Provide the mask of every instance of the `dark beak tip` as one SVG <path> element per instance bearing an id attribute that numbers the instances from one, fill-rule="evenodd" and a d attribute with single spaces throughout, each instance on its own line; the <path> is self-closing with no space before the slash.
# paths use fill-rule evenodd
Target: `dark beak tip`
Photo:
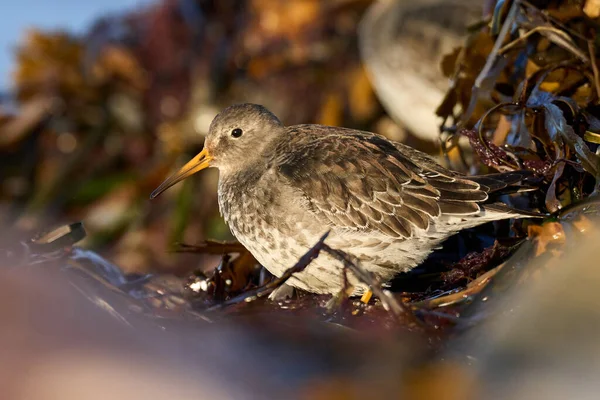
<path id="1" fill-rule="evenodd" d="M 149 200 L 153 200 L 161 193 L 157 191 L 159 190 L 155 190 L 150 194 L 149 199 Z"/>

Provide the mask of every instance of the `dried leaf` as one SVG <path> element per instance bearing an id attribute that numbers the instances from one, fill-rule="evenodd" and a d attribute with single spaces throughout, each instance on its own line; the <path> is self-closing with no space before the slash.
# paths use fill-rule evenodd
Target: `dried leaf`
<path id="1" fill-rule="evenodd" d="M 468 138 L 472 148 L 478 156 L 479 160 L 485 165 L 501 172 L 519 169 L 518 165 L 514 165 L 514 156 L 511 155 L 506 151 L 495 145 L 486 137 L 480 137 L 479 133 L 475 130 L 468 130 L 464 129 L 460 133 Z"/>
<path id="2" fill-rule="evenodd" d="M 528 235 L 534 239 L 536 244 L 536 257 L 546 252 L 550 246 L 563 245 L 566 241 L 566 237 L 562 225 L 558 222 L 548 222 L 541 225 L 530 225 L 528 228 Z"/>
<path id="3" fill-rule="evenodd" d="M 557 183 L 558 181 L 564 173 L 565 163 L 560 163 L 556 168 L 552 181 L 546 193 L 546 197 L 545 202 L 546 208 L 551 212 L 555 212 L 562 208 L 562 204 L 557 197 Z"/>
<path id="4" fill-rule="evenodd" d="M 462 51 L 462 47 L 457 47 L 451 52 L 444 55 L 440 64 L 440 66 L 442 73 L 445 77 L 449 78 L 453 77 L 455 71 L 458 58 Z"/>
<path id="5" fill-rule="evenodd" d="M 350 83 L 348 101 L 351 114 L 354 120 L 359 121 L 364 121 L 373 115 L 376 108 L 376 103 L 375 94 L 371 85 L 365 69 L 359 66 L 355 70 L 351 72 L 349 77 L 347 78 Z"/>
<path id="6" fill-rule="evenodd" d="M 585 5 L 583 10 L 586 15 L 590 18 L 594 19 L 599 17 L 600 15 L 600 0 L 586 0 Z"/>
<path id="7" fill-rule="evenodd" d="M 499 121 L 495 130 L 492 136 L 492 144 L 499 146 L 506 142 L 507 137 L 512 127 L 511 123 L 505 115 L 501 115 Z"/>
<path id="8" fill-rule="evenodd" d="M 594 132 L 588 131 L 587 130 L 584 134 L 584 140 L 585 140 L 591 143 L 600 144 L 600 134 Z"/>
<path id="9" fill-rule="evenodd" d="M 411 305 L 416 308 L 432 309 L 452 306 L 468 302 L 471 298 L 482 290 L 493 278 L 496 274 L 502 268 L 504 264 L 502 264 L 481 275 L 467 284 L 467 287 L 463 290 L 451 293 L 447 295 L 436 297 L 416 303 L 412 303 Z"/>
<path id="10" fill-rule="evenodd" d="M 319 124 L 334 126 L 339 126 L 342 119 L 343 107 L 343 103 L 340 94 L 336 92 L 331 93 L 327 94 L 323 103 L 317 120 Z"/>
<path id="11" fill-rule="evenodd" d="M 107 81 L 111 79 L 119 78 L 124 80 L 129 83 L 138 90 L 144 90 L 148 85 L 146 73 L 141 66 L 139 62 L 130 51 L 122 47 L 112 46 L 103 49 L 99 57 L 96 61 L 92 69 L 96 79 L 100 81 Z"/>
<path id="12" fill-rule="evenodd" d="M 568 125 L 560 108 L 554 104 L 546 102 L 544 105 L 546 120 L 546 127 L 552 139 L 557 140 L 559 136 L 567 142 L 576 153 L 585 170 L 593 175 L 596 179 L 600 179 L 600 160 L 597 155 L 592 152 L 582 138 L 576 135 L 572 127 Z"/>

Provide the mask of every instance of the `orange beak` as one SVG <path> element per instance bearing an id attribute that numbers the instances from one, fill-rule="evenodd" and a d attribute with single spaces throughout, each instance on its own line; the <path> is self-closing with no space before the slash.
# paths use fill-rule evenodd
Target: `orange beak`
<path id="1" fill-rule="evenodd" d="M 201 170 L 209 167 L 213 158 L 210 156 L 206 147 L 196 156 L 186 164 L 178 171 L 166 180 L 156 189 L 151 194 L 149 199 L 153 199 L 172 186 L 181 181 Z"/>

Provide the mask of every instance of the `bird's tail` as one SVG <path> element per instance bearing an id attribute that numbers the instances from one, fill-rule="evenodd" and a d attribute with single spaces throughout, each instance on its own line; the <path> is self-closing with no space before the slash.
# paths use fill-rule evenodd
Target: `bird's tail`
<path id="1" fill-rule="evenodd" d="M 524 171 L 517 171 L 484 175 L 469 176 L 469 179 L 479 184 L 484 191 L 489 194 L 498 195 L 538 190 L 540 179 L 535 177 L 535 175 L 530 171 L 522 170 Z"/>
<path id="2" fill-rule="evenodd" d="M 489 214 L 503 214 L 510 218 L 543 218 L 549 215 L 534 211 L 529 211 L 513 208 L 503 203 L 497 202 L 497 197 L 502 195 L 516 193 L 532 191 L 539 189 L 541 179 L 535 177 L 534 172 L 522 170 L 524 171 L 517 171 L 476 176 L 469 177 L 470 179 L 480 184 L 482 189 L 488 193 L 489 197 L 488 203 L 481 207 Z"/>
<path id="3" fill-rule="evenodd" d="M 482 206 L 482 209 L 487 213 L 503 214 L 506 215 L 506 218 L 547 218 L 550 214 L 541 213 L 541 212 L 522 210 L 511 207 L 503 203 L 490 203 Z"/>

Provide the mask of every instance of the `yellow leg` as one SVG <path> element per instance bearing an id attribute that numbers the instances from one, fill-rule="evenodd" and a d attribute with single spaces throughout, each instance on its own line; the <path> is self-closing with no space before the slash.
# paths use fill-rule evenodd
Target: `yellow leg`
<path id="1" fill-rule="evenodd" d="M 368 304 L 373 294 L 373 292 L 369 289 L 364 293 L 363 294 L 361 298 L 361 302 Z"/>

